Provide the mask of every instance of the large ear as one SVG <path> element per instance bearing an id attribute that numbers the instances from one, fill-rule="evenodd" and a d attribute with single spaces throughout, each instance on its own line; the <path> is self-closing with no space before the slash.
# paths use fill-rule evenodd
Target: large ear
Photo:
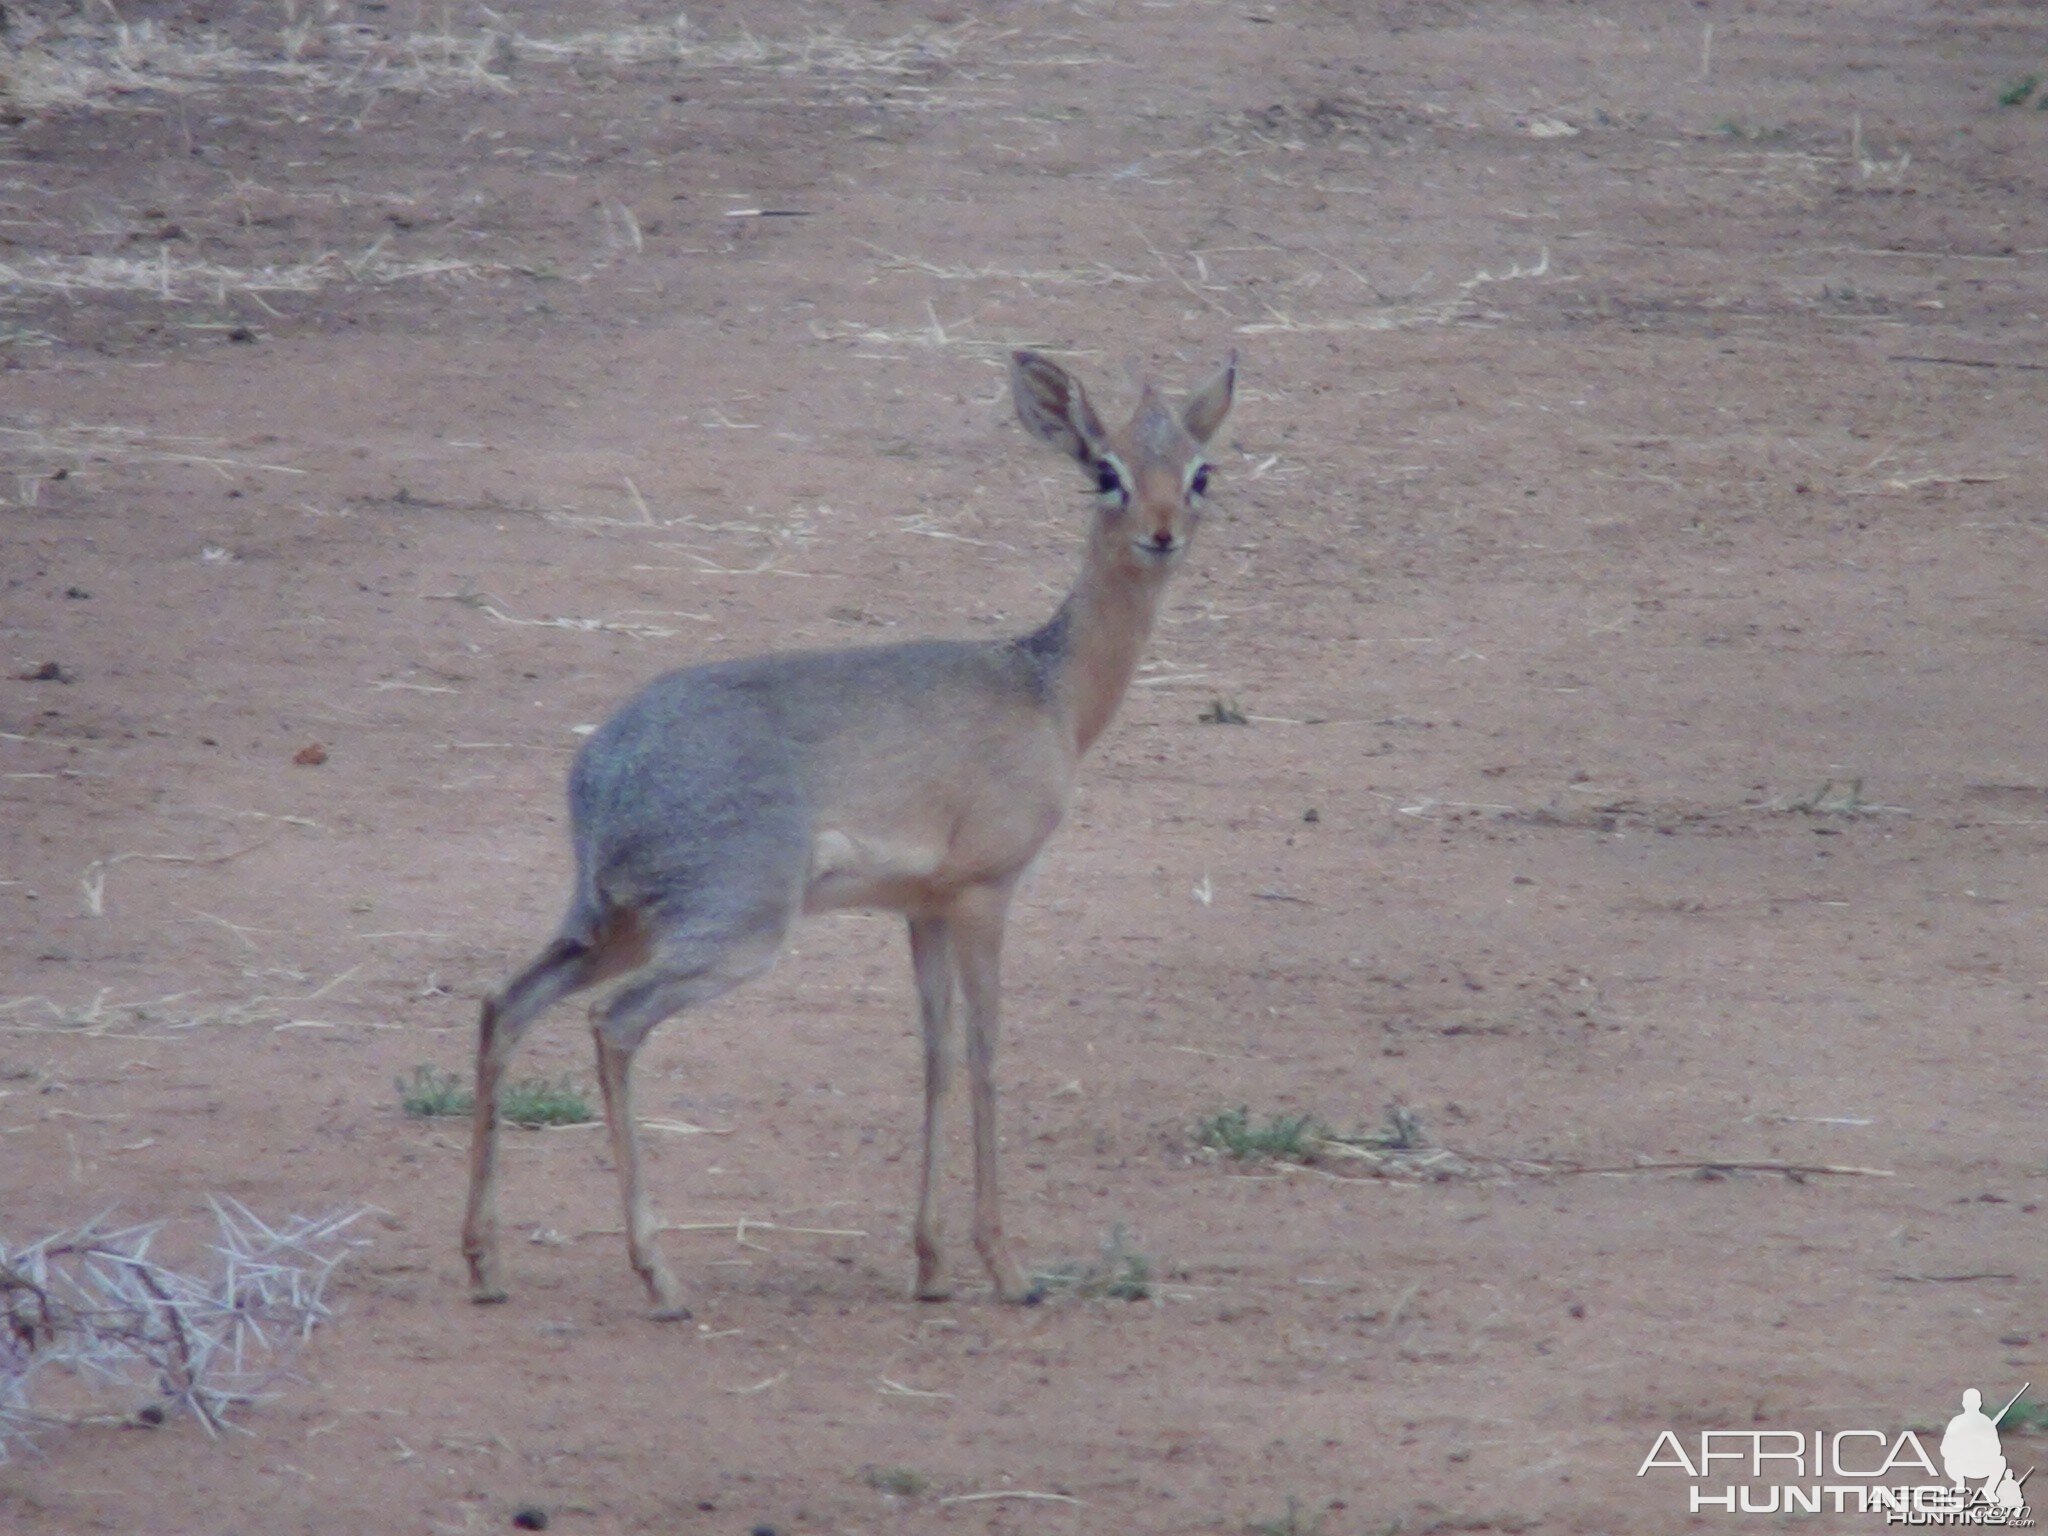
<path id="1" fill-rule="evenodd" d="M 1230 411 L 1233 400 L 1238 355 L 1233 348 L 1222 368 L 1187 400 L 1182 409 L 1182 424 L 1188 435 L 1200 444 L 1206 444 L 1217 432 Z"/>
<path id="2" fill-rule="evenodd" d="M 1035 435 L 1062 449 L 1088 470 L 1093 468 L 1108 450 L 1107 435 L 1087 399 L 1081 385 L 1057 364 L 1037 353 L 1023 350 L 1012 352 L 1010 374 L 1015 405 L 1022 424 Z"/>

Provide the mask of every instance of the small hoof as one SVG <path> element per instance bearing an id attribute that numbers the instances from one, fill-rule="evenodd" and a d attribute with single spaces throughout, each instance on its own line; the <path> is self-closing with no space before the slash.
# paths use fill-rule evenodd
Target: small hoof
<path id="1" fill-rule="evenodd" d="M 658 1305 L 650 1310 L 649 1315 L 651 1320 L 659 1322 L 689 1321 L 694 1315 L 689 1306 L 679 1303 Z"/>
<path id="2" fill-rule="evenodd" d="M 502 1287 L 494 1286 L 474 1288 L 470 1299 L 474 1305 L 494 1305 L 506 1302 L 510 1293 Z"/>
<path id="3" fill-rule="evenodd" d="M 950 1284 L 941 1282 L 935 1282 L 915 1287 L 912 1294 L 914 1299 L 922 1303 L 934 1304 L 948 1302 L 953 1298 L 953 1290 Z"/>
<path id="4" fill-rule="evenodd" d="M 1038 1305 L 1044 1298 L 1044 1286 L 1035 1280 L 1028 1282 L 1019 1274 L 1005 1266 L 1006 1273 L 992 1273 L 991 1278 L 996 1301 L 1010 1305 Z"/>

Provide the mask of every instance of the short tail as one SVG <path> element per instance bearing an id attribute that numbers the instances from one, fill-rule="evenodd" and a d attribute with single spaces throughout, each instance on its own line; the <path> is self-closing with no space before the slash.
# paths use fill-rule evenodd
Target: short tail
<path id="1" fill-rule="evenodd" d="M 649 946 L 637 912 L 625 907 L 591 912 L 579 901 L 565 920 L 560 934 L 493 998 L 493 1010 L 500 1028 L 518 1029 L 563 997 L 639 967 L 648 958 Z"/>

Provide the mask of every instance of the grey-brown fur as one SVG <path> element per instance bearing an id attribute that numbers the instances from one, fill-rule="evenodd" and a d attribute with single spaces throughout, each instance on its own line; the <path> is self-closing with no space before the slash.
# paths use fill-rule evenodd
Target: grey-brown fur
<path id="1" fill-rule="evenodd" d="M 641 1177 L 629 1073 L 634 1052 L 659 1021 L 771 966 L 802 913 L 854 907 L 900 911 L 908 923 L 925 1042 L 926 1108 L 919 1209 L 914 1233 L 921 1298 L 947 1294 L 933 1202 L 937 1115 L 948 1077 L 948 1041 L 957 996 L 966 1015 L 976 1161 L 974 1243 L 1002 1299 L 1029 1297 L 1003 1237 L 998 1206 L 993 1075 L 1002 930 L 1012 889 L 1063 815 L 1080 757 L 1108 721 L 1130 680 L 1165 582 L 1186 551 L 1199 510 L 1189 488 L 1202 446 L 1222 422 L 1234 388 L 1234 360 L 1174 414 L 1148 386 L 1130 424 L 1107 432 L 1078 384 L 1049 359 L 1020 351 L 1012 360 L 1013 396 L 1026 427 L 1071 455 L 1102 491 L 1075 587 L 1047 625 L 1015 641 L 924 641 L 869 649 L 781 654 L 676 670 L 651 682 L 584 743 L 568 784 L 577 873 L 569 909 L 554 941 L 481 1009 L 470 1193 L 463 1234 L 476 1300 L 501 1300 L 495 1202 L 497 1103 L 505 1066 L 522 1033 L 553 1001 L 611 978 L 625 980 L 591 1009 L 599 1075 L 626 1214 L 628 1250 L 662 1317 L 688 1315 L 659 1249 Z"/>

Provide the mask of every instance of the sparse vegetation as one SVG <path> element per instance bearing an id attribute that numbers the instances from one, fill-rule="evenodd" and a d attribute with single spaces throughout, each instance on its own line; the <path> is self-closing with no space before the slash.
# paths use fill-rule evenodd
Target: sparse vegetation
<path id="1" fill-rule="evenodd" d="M 227 1426 L 232 1411 L 260 1399 L 284 1372 L 272 1357 L 329 1317 L 324 1288 L 341 1259 L 368 1240 L 343 1235 L 365 1209 L 268 1225 L 233 1199 L 213 1199 L 218 1233 L 210 1248 L 219 1272 L 206 1274 L 169 1267 L 148 1256 L 164 1222 L 109 1230 L 96 1222 L 14 1249 L 0 1242 L 0 1463 L 46 1426 L 89 1423 L 161 1424 L 171 1410 L 189 1411 L 210 1434 Z M 85 1413 L 86 1393 L 125 1396 L 126 1413 Z"/>
<path id="2" fill-rule="evenodd" d="M 1246 1107 L 1242 1106 L 1215 1114 L 1195 1127 L 1198 1144 L 1239 1160 L 1270 1159 L 1308 1164 L 1316 1160 L 1315 1144 L 1331 1135 L 1330 1128 L 1311 1112 L 1297 1115 L 1274 1114 L 1262 1125 L 1255 1123 Z"/>
<path id="3" fill-rule="evenodd" d="M 1997 100 L 1999 107 L 2010 108 L 2023 106 L 2035 93 L 2041 83 L 2042 77 L 2037 73 L 2030 73 L 2010 81 L 1999 93 Z"/>
<path id="4" fill-rule="evenodd" d="M 568 1076 L 559 1080 L 527 1079 L 507 1084 L 501 1103 L 501 1115 L 511 1125 L 529 1127 L 573 1125 L 588 1123 L 598 1118 L 584 1093 Z"/>
<path id="5" fill-rule="evenodd" d="M 523 1079 L 505 1085 L 499 1113 L 508 1124 L 525 1127 L 573 1125 L 591 1122 L 597 1117 L 582 1089 L 566 1075 L 559 1080 Z M 395 1080 L 404 1113 L 419 1118 L 467 1116 L 474 1108 L 473 1092 L 454 1074 L 428 1064 L 421 1064 L 408 1076 Z"/>
<path id="6" fill-rule="evenodd" d="M 414 1118 L 452 1117 L 470 1114 L 474 1097 L 454 1074 L 425 1063 L 415 1066 L 410 1077 L 401 1076 L 394 1081 L 404 1113 Z"/>
<path id="7" fill-rule="evenodd" d="M 1324 1536 L 1323 1515 L 1305 1516 L 1297 1499 L 1291 1496 L 1287 1500 L 1286 1514 L 1278 1520 L 1252 1522 L 1246 1527 L 1251 1536 Z"/>
<path id="8" fill-rule="evenodd" d="M 1998 1423 L 2003 1433 L 2024 1434 L 2048 1434 L 2048 1402 L 2022 1397 L 2011 1404 Z"/>
<path id="9" fill-rule="evenodd" d="M 1198 723 L 1214 725 L 1250 725 L 1250 718 L 1236 699 L 1217 695 L 1197 716 Z"/>
<path id="10" fill-rule="evenodd" d="M 1768 127 L 1745 124 L 1734 118 L 1723 118 L 1715 126 L 1715 132 L 1726 138 L 1746 143 L 1760 144 L 1781 142 L 1789 138 L 1789 130 L 1783 127 Z"/>
<path id="11" fill-rule="evenodd" d="M 1863 797 L 1863 778 L 1855 777 L 1843 781 L 1825 780 L 1809 791 L 1788 793 L 1766 803 L 1765 809 L 1815 816 L 1837 816 L 1854 819 L 1871 810 L 1888 809 L 1874 806 Z"/>
<path id="12" fill-rule="evenodd" d="M 1129 1247 L 1122 1225 L 1114 1226 L 1095 1259 L 1083 1262 L 1063 1263 L 1032 1274 L 1033 1287 L 1048 1295 L 1063 1294 L 1086 1300 L 1142 1301 L 1153 1295 L 1154 1266 L 1149 1257 Z"/>
<path id="13" fill-rule="evenodd" d="M 879 1467 L 871 1465 L 863 1469 L 862 1479 L 868 1486 L 880 1492 L 902 1498 L 914 1498 L 926 1492 L 931 1485 L 929 1478 L 911 1468 L 903 1467 Z"/>
<path id="14" fill-rule="evenodd" d="M 782 39 L 764 38 L 742 28 L 739 37 L 719 41 L 698 36 L 684 18 L 549 37 L 531 36 L 503 27 L 411 33 L 381 47 L 367 42 L 360 27 L 287 6 L 284 26 L 270 44 L 247 49 L 222 41 L 212 29 L 144 19 L 130 23 L 109 10 L 110 24 L 81 7 L 75 16 L 39 15 L 33 7 L 12 7 L 5 96 L 23 110 L 90 107 L 113 112 L 143 89 L 174 97 L 205 93 L 239 82 L 312 93 L 352 89 L 510 93 L 538 70 L 661 63 L 681 69 L 896 76 L 955 51 L 959 44 L 949 31 L 927 27 L 875 42 L 829 29 Z"/>
<path id="15" fill-rule="evenodd" d="M 1310 1165 L 1335 1152 L 1345 1155 L 1417 1151 L 1428 1146 L 1418 1115 L 1403 1105 L 1389 1105 L 1385 1124 L 1379 1130 L 1340 1134 L 1311 1112 L 1295 1115 L 1275 1114 L 1260 1125 L 1244 1107 L 1223 1111 L 1199 1123 L 1195 1129 L 1197 1144 L 1243 1162 L 1265 1159 Z"/>
<path id="16" fill-rule="evenodd" d="M 1385 1126 L 1379 1131 L 1332 1139 L 1348 1146 L 1379 1151 L 1413 1151 L 1429 1146 L 1418 1115 L 1411 1109 L 1397 1102 L 1387 1107 Z"/>

